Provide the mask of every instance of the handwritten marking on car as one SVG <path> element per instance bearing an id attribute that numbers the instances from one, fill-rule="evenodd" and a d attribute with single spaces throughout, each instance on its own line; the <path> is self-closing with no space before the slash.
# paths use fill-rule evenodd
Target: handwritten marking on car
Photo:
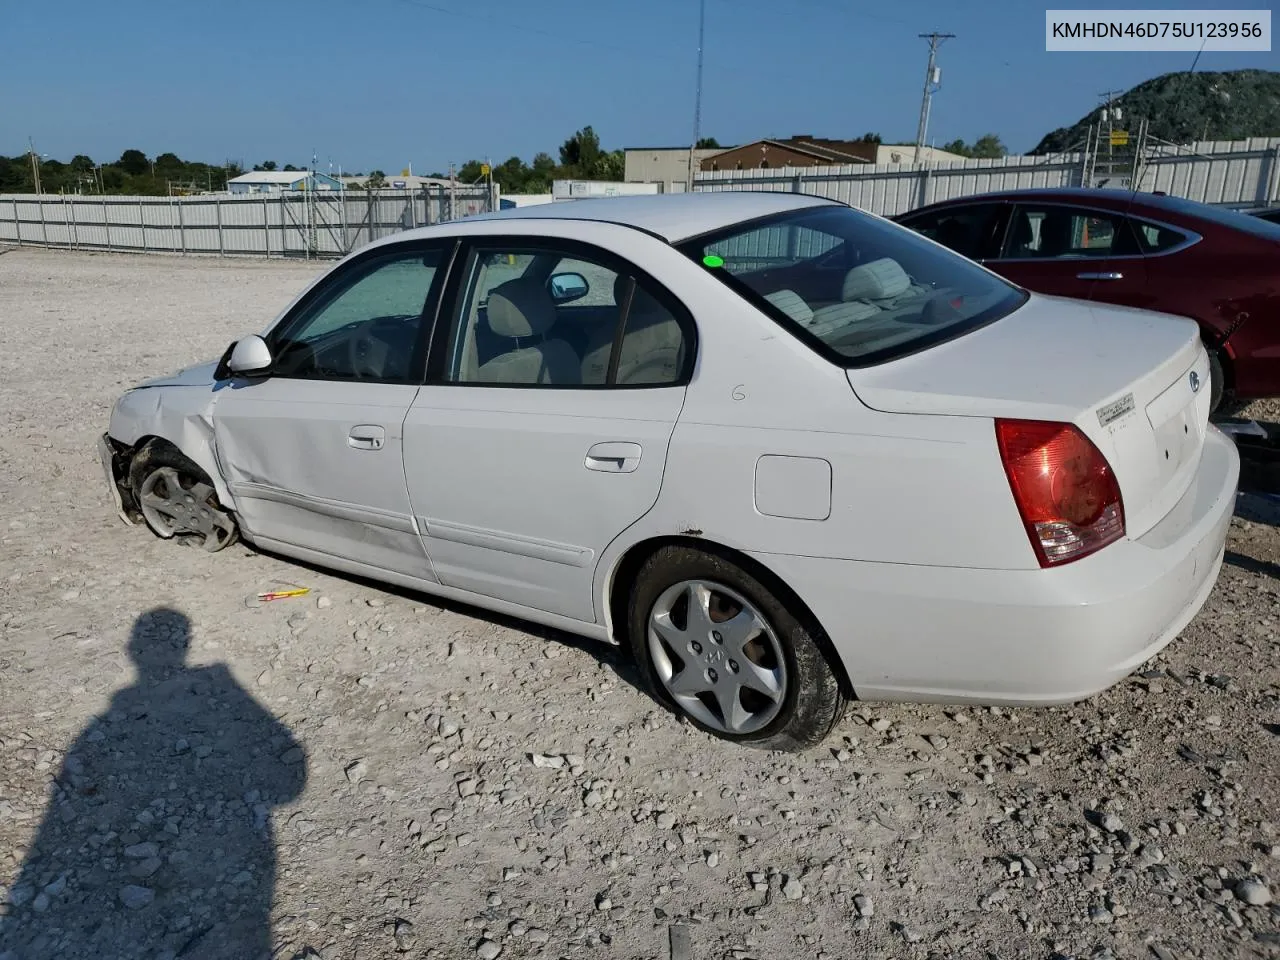
<path id="1" fill-rule="evenodd" d="M 738 384 L 731 390 L 731 399 L 738 401 L 745 399 L 746 395 L 744 390 L 745 384 Z"/>
<path id="2" fill-rule="evenodd" d="M 1105 427 L 1133 411 L 1135 407 L 1134 397 L 1132 393 L 1127 393 L 1116 401 L 1098 408 L 1097 413 L 1100 425 Z"/>

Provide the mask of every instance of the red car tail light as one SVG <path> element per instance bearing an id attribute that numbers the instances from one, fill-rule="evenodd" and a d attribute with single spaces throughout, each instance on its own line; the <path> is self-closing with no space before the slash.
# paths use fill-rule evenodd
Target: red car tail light
<path id="1" fill-rule="evenodd" d="M 1112 469 L 1099 449 L 1073 424 L 1055 422 L 997 419 L 995 426 L 1000 455 L 1016 503 L 1041 567 L 1050 567 L 1080 559 L 1125 536 L 1124 510 L 1120 490 Z"/>

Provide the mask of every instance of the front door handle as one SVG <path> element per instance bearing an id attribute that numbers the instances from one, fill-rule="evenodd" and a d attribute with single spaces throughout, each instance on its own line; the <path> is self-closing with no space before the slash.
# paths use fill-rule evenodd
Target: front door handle
<path id="1" fill-rule="evenodd" d="M 1085 272 L 1077 274 L 1077 279 L 1084 280 L 1096 280 L 1111 281 L 1123 279 L 1123 274 L 1119 272 L 1110 271 L 1112 272 Z"/>
<path id="2" fill-rule="evenodd" d="M 354 449 L 363 450 L 381 450 L 385 443 L 385 431 L 383 427 L 375 425 L 359 425 L 351 428 L 348 438 L 348 445 Z"/>
<path id="3" fill-rule="evenodd" d="M 588 450 L 584 464 L 588 470 L 612 473 L 627 473 L 634 472 L 640 464 L 643 448 L 638 444 L 630 442 L 601 442 L 594 445 Z"/>

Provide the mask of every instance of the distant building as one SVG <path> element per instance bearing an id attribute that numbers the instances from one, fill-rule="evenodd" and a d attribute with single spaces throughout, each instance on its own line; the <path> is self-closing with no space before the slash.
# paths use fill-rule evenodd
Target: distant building
<path id="1" fill-rule="evenodd" d="M 500 198 L 500 209 L 504 210 L 550 203 L 556 199 L 550 192 L 545 194 L 503 194 Z"/>
<path id="2" fill-rule="evenodd" d="M 438 178 L 410 175 L 385 175 L 385 182 L 379 189 L 420 190 L 424 187 L 435 189 L 441 187 L 448 188 L 451 182 L 446 178 Z M 370 180 L 367 176 L 344 176 L 340 178 L 347 187 L 357 186 L 362 187 Z M 460 187 L 465 186 L 461 181 L 456 181 L 456 185 Z"/>
<path id="3" fill-rule="evenodd" d="M 296 171 L 252 171 L 231 179 L 227 184 L 229 192 L 233 194 L 278 193 L 313 190 L 322 191 L 337 191 L 343 188 L 342 182 L 337 178 L 309 170 Z"/>
<path id="4" fill-rule="evenodd" d="M 797 135 L 786 139 L 764 139 L 724 151 L 701 162 L 701 172 L 755 169 L 871 164 L 914 163 L 916 150 L 914 145 L 885 144 L 862 140 L 839 140 L 803 135 Z M 922 162 L 934 162 L 965 159 L 958 155 L 926 146 L 921 152 Z"/>
<path id="5" fill-rule="evenodd" d="M 887 164 L 912 163 L 916 162 L 916 148 L 914 144 L 878 144 L 875 164 Z M 923 146 L 920 151 L 920 162 L 932 163 L 957 161 L 967 159 L 966 157 L 930 146 Z"/>
<path id="6" fill-rule="evenodd" d="M 634 183 L 658 183 L 662 192 L 682 192 L 686 186 L 689 173 L 690 147 L 637 147 L 624 149 L 624 181 Z M 701 164 L 724 152 L 724 148 L 701 149 L 694 151 L 694 165 Z"/>
<path id="7" fill-rule="evenodd" d="M 553 180 L 553 199 L 558 202 L 578 199 L 658 194 L 662 192 L 660 183 L 631 183 L 612 181 L 568 180 Z"/>

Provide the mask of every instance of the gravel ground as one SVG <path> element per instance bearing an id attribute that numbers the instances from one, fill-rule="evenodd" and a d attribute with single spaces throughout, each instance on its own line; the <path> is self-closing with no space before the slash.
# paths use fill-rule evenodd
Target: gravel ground
<path id="1" fill-rule="evenodd" d="M 0 956 L 22 960 L 62 957 L 498 958 L 1069 957 L 1280 957 L 1280 559 L 1276 507 L 1242 497 L 1220 583 L 1199 618 L 1143 672 L 1089 703 L 1051 710 L 996 710 L 856 704 L 826 748 L 779 758 L 713 741 L 676 721 L 635 688 L 632 669 L 611 650 L 460 607 L 321 572 L 236 546 L 217 556 L 180 548 L 120 523 L 110 507 L 93 444 L 123 387 L 219 353 L 236 334 L 260 328 L 320 268 L 313 264 L 11 251 L 0 258 L 0 418 L 0 912 Z M 311 596 L 254 607 L 251 595 L 284 582 L 311 586 Z"/>

